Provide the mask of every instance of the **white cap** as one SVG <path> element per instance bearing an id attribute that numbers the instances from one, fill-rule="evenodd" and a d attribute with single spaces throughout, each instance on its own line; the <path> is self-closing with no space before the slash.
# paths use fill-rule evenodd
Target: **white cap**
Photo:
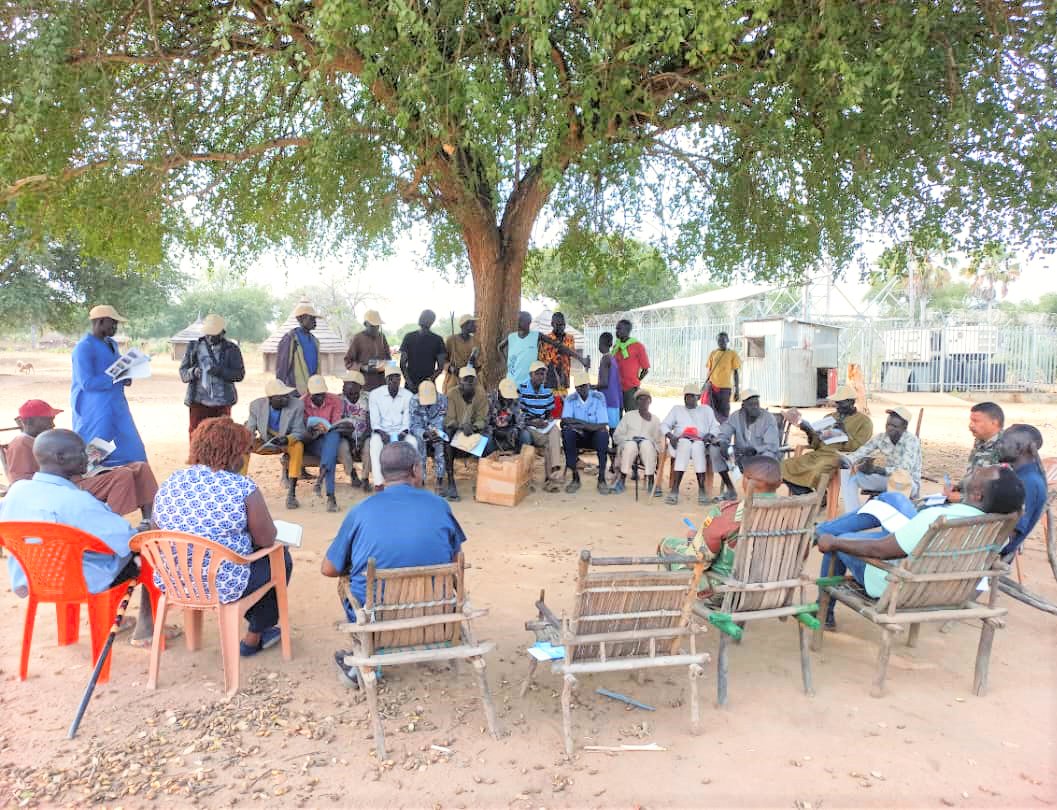
<path id="1" fill-rule="evenodd" d="M 361 386 L 365 385 L 365 380 L 364 376 L 360 371 L 353 369 L 345 372 L 340 379 L 343 382 L 354 382 L 360 384 Z"/>
<path id="2" fill-rule="evenodd" d="M 684 387 L 682 391 L 684 396 L 690 394 L 697 395 L 701 395 L 701 388 L 694 383 L 687 383 Z"/>
<path id="3" fill-rule="evenodd" d="M 505 377 L 499 382 L 498 389 L 500 395 L 506 399 L 515 399 L 519 398 L 519 393 L 517 384 L 511 377 Z"/>
<path id="4" fill-rule="evenodd" d="M 462 367 L 459 371 L 459 378 L 462 379 L 468 377 L 477 377 L 477 372 L 475 368 L 469 365 Z"/>
<path id="5" fill-rule="evenodd" d="M 421 405 L 434 405 L 437 401 L 437 390 L 435 384 L 429 380 L 425 380 L 419 384 L 418 391 L 418 398 Z"/>
<path id="6" fill-rule="evenodd" d="M 381 326 L 384 322 L 376 310 L 367 310 L 363 317 L 363 323 L 374 326 Z"/>
<path id="7" fill-rule="evenodd" d="M 296 319 L 304 315 L 308 315 L 318 317 L 318 313 L 312 304 L 306 302 L 299 304 L 296 306 L 293 314 Z"/>

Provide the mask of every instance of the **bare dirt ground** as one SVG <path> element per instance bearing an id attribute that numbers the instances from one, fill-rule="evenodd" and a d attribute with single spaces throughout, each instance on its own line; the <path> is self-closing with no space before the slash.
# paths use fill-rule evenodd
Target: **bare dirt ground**
<path id="1" fill-rule="evenodd" d="M 365 704 L 336 680 L 331 655 L 347 641 L 333 627 L 340 614 L 333 582 L 318 575 L 320 559 L 340 521 L 305 486 L 300 511 L 286 513 L 274 461 L 255 458 L 252 473 L 266 492 L 275 515 L 305 525 L 305 546 L 296 552 L 291 594 L 294 660 L 284 664 L 276 649 L 242 663 L 243 692 L 224 700 L 215 627 L 207 620 L 205 647 L 192 655 L 179 642 L 164 654 L 159 690 L 145 691 L 148 653 L 118 641 L 110 683 L 98 688 L 77 740 L 64 738 L 90 671 L 86 625 L 79 645 L 57 648 L 51 608 L 39 611 L 28 682 L 16 679 L 25 604 L 5 588 L 0 593 L 0 805 L 218 806 L 567 807 L 919 807 L 1031 807 L 1057 804 L 1057 619 L 1008 600 L 1008 627 L 996 637 L 988 695 L 977 699 L 970 691 L 978 627 L 964 621 L 946 635 L 926 626 L 916 649 L 898 647 L 891 660 L 888 697 L 873 700 L 868 693 L 876 655 L 877 630 L 845 611 L 813 663 L 817 696 L 809 699 L 801 690 L 795 624 L 756 623 L 732 655 L 729 707 L 714 709 L 714 668 L 702 682 L 704 733 L 690 736 L 685 672 L 657 671 L 642 684 L 618 675 L 581 678 L 574 715 L 577 745 L 658 742 L 665 752 L 562 755 L 558 680 L 543 671 L 524 700 L 517 697 L 532 637 L 522 628 L 542 587 L 557 610 L 571 608 L 576 554 L 583 548 L 606 554 L 652 554 L 661 535 L 683 533 L 682 516 L 695 517 L 696 506 L 636 503 L 632 495 L 600 497 L 589 487 L 574 496 L 535 493 L 514 510 L 473 502 L 471 472 L 459 465 L 461 500 L 453 509 L 467 532 L 468 586 L 474 605 L 491 608 L 478 633 L 499 643 L 487 670 L 507 736 L 497 742 L 487 736 L 476 690 L 465 666 L 458 675 L 412 667 L 385 670 L 382 700 L 391 759 L 375 760 Z M 156 358 L 153 378 L 128 389 L 132 409 L 160 479 L 185 462 L 186 412 L 174 362 Z M 0 423 L 8 424 L 20 402 L 35 397 L 69 409 L 69 358 L 60 354 L 0 355 Z M 925 403 L 926 474 L 959 473 L 968 448 L 967 405 L 951 397 L 915 395 L 913 408 Z M 1057 602 L 1057 589 L 1037 531 L 1021 561 L 1026 585 Z M 1052 405 L 1008 404 L 1008 421 L 1030 421 L 1042 427 L 1050 454 L 1057 445 Z M 235 417 L 242 418 L 264 379 L 253 356 Z M 653 713 L 634 710 L 595 694 L 601 685 L 656 706 Z M 365 496 L 339 483 L 339 502 L 344 510 Z M 15 359 L 33 360 L 35 375 L 16 375 Z M 870 403 L 880 430 L 884 403 Z M 718 634 L 705 636 L 713 654 Z"/>

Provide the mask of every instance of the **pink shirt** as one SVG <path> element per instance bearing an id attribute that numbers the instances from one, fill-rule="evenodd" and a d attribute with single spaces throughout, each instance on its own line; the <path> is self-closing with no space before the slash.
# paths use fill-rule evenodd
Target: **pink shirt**
<path id="1" fill-rule="evenodd" d="M 332 425 L 342 418 L 342 400 L 337 394 L 325 393 L 322 405 L 317 406 L 313 403 L 311 395 L 307 394 L 303 396 L 305 418 L 320 417 L 326 420 Z"/>

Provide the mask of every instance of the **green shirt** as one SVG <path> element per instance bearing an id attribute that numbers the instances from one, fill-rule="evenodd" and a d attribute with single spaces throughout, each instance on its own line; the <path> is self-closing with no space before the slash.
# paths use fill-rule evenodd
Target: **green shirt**
<path id="1" fill-rule="evenodd" d="M 907 556 L 911 556 L 933 522 L 940 518 L 962 518 L 979 516 L 984 513 L 974 507 L 959 502 L 925 509 L 920 512 L 906 524 L 895 532 L 894 536 L 900 547 Z M 887 586 L 887 573 L 878 567 L 868 564 L 865 569 L 864 584 L 867 594 L 874 598 L 879 598 Z"/>

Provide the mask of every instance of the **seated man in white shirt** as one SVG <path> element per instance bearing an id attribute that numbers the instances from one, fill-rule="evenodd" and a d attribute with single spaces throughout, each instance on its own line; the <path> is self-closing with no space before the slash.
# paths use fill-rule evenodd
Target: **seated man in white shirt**
<path id="1" fill-rule="evenodd" d="M 622 417 L 613 435 L 613 441 L 617 451 L 620 468 L 620 475 L 613 488 L 613 493 L 623 493 L 626 488 L 626 481 L 636 460 L 641 459 L 645 478 L 644 485 L 647 490 L 653 488 L 655 474 L 663 437 L 659 418 L 651 414 L 650 407 L 652 400 L 651 394 L 643 388 L 638 388 L 634 398 L 638 410 L 626 412 Z"/>
<path id="2" fill-rule="evenodd" d="M 371 430 L 370 446 L 371 470 L 375 492 L 380 492 L 385 487 L 379 460 L 382 448 L 392 441 L 405 441 L 417 449 L 418 445 L 416 439 L 410 432 L 410 411 L 411 401 L 414 395 L 402 385 L 402 375 L 398 365 L 391 361 L 385 367 L 385 386 L 377 388 L 369 394 L 369 411 Z"/>
<path id="3" fill-rule="evenodd" d="M 669 454 L 674 459 L 671 491 L 665 498 L 665 502 L 673 505 L 678 503 L 679 488 L 684 474 L 690 462 L 693 462 L 698 483 L 698 504 L 708 503 L 705 487 L 706 455 L 711 461 L 714 470 L 720 474 L 725 488 L 722 498 L 732 500 L 736 498 L 734 487 L 716 441 L 721 428 L 712 408 L 699 402 L 700 393 L 698 385 L 690 383 L 683 388 L 684 405 L 674 407 L 660 425 L 669 442 Z M 659 488 L 654 495 L 660 496 Z"/>

